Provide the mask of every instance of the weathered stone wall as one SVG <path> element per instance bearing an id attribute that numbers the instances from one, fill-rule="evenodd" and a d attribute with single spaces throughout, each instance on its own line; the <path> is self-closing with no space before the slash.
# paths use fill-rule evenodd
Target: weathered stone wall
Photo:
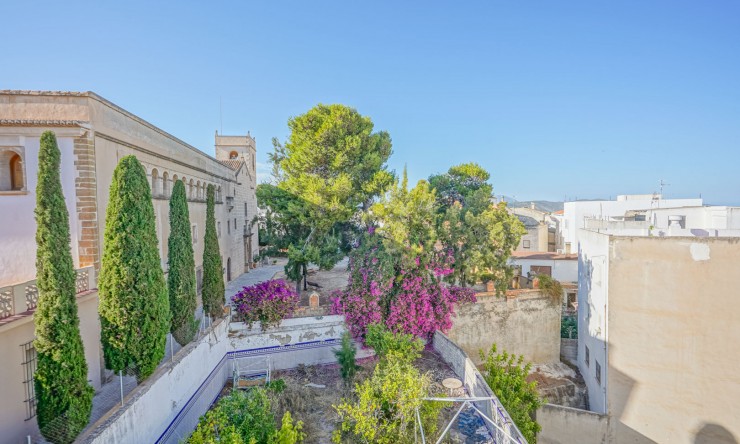
<path id="1" fill-rule="evenodd" d="M 477 294 L 478 303 L 460 306 L 452 328 L 448 333 L 449 338 L 461 347 L 476 364 L 480 363 L 479 350 L 489 351 L 493 343 L 497 344 L 498 349 L 525 356 L 526 360 L 536 363 L 559 362 L 560 350 L 560 334 L 561 306 L 537 290 L 518 290 L 505 297 L 501 297 L 486 293 Z"/>
<path id="2" fill-rule="evenodd" d="M 584 410 L 550 404 L 545 404 L 536 412 L 536 420 L 542 428 L 536 439 L 539 444 L 606 444 L 607 428 L 608 423 L 607 416 Z"/>

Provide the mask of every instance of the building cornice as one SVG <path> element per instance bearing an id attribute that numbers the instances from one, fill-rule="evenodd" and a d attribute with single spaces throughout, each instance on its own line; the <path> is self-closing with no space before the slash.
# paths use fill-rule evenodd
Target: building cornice
<path id="1" fill-rule="evenodd" d="M 39 126 L 62 127 L 75 127 L 73 126 L 85 127 L 89 126 L 89 122 L 76 120 L 54 120 L 32 119 L 0 119 L 0 126 Z"/>
<path id="2" fill-rule="evenodd" d="M 218 173 L 206 170 L 175 158 L 169 157 L 151 150 L 141 147 L 100 132 L 95 131 L 94 135 L 101 138 L 109 141 L 161 159 L 180 165 L 189 169 L 203 173 L 207 175 L 224 180 L 228 182 L 237 182 L 235 177 L 228 177 L 219 175 Z M 230 171 L 233 171 L 218 161 L 214 160 L 217 165 Z"/>

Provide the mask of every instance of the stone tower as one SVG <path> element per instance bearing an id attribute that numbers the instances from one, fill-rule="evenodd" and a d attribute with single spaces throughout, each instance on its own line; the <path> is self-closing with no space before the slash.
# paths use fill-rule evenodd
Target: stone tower
<path id="1" fill-rule="evenodd" d="M 232 160 L 243 161 L 253 173 L 256 169 L 256 144 L 255 140 L 249 133 L 244 136 L 228 136 L 220 135 L 216 130 L 215 137 L 215 143 L 216 159 L 220 161 Z"/>

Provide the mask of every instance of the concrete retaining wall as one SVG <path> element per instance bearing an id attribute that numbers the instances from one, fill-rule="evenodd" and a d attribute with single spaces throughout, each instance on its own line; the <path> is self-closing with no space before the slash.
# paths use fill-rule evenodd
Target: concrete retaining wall
<path id="1" fill-rule="evenodd" d="M 268 367 L 272 370 L 293 368 L 300 364 L 310 365 L 337 362 L 332 350 L 338 346 L 342 334 L 345 330 L 343 316 L 327 316 L 316 318 L 297 318 L 285 320 L 280 326 L 263 332 L 258 324 L 249 329 L 242 323 L 230 323 L 225 320 L 215 324 L 208 335 L 182 349 L 175 357 L 174 362 L 164 365 L 144 383 L 136 388 L 125 398 L 124 406 L 105 415 L 80 442 L 94 444 L 115 443 L 120 444 L 151 443 L 179 443 L 189 435 L 197 424 L 199 417 L 207 411 L 219 394 L 227 380 L 233 375 L 234 367 L 264 369 Z M 371 355 L 372 351 L 358 348 L 357 358 Z"/>
<path id="2" fill-rule="evenodd" d="M 502 297 L 489 294 L 479 294 L 477 303 L 460 306 L 452 328 L 447 335 L 466 352 L 476 364 L 480 363 L 479 350 L 488 351 L 494 342 L 499 349 L 524 356 L 527 361 L 538 363 L 560 362 L 560 334 L 561 308 L 559 303 L 553 303 L 551 299 L 537 290 L 523 290 L 512 296 Z"/>
<path id="3" fill-rule="evenodd" d="M 606 444 L 608 422 L 607 416 L 593 412 L 550 404 L 545 404 L 536 412 L 536 419 L 542 429 L 537 438 L 539 444 Z"/>
<path id="4" fill-rule="evenodd" d="M 509 435 L 522 444 L 527 443 L 491 389 L 487 384 L 473 362 L 467 355 L 464 350 L 457 345 L 449 338 L 438 330 L 433 337 L 433 347 L 452 368 L 455 373 L 462 381 L 470 396 L 477 397 L 494 397 L 493 402 L 480 402 L 474 403 L 487 417 L 491 419 Z M 509 443 L 502 434 L 495 430 L 492 425 L 486 423 L 496 438 L 496 442 Z"/>
<path id="5" fill-rule="evenodd" d="M 578 339 L 569 339 L 561 338 L 560 354 L 561 360 L 570 364 L 577 366 L 578 345 Z"/>

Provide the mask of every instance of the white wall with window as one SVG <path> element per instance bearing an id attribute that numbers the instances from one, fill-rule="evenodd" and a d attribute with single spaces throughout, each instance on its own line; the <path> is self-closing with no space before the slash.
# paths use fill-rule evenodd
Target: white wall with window
<path id="1" fill-rule="evenodd" d="M 34 216 L 40 137 L 45 128 L 26 129 L 20 134 L 15 128 L 0 128 L 0 213 L 2 217 L 0 230 L 0 287 L 35 279 L 35 257 L 36 253 L 35 234 L 36 226 Z M 65 128 L 55 129 L 61 154 L 61 181 L 70 220 L 71 244 L 75 267 L 79 266 L 77 247 L 78 224 L 76 206 L 75 180 L 77 173 L 74 163 L 75 159 L 73 146 L 74 130 Z"/>

